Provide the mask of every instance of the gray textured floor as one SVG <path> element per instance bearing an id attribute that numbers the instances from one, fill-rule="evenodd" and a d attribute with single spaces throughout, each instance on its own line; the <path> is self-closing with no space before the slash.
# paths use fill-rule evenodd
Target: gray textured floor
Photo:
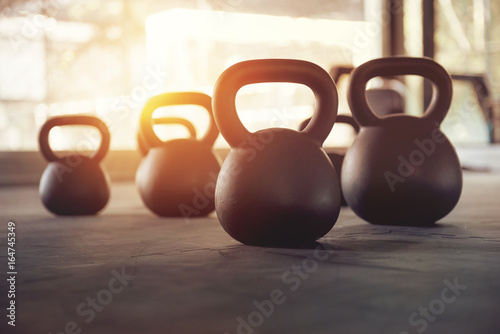
<path id="1" fill-rule="evenodd" d="M 45 211 L 39 201 L 35 186 L 0 189 L 1 301 L 0 333 L 124 333 L 443 333 L 500 333 L 500 174 L 476 173 L 465 173 L 464 192 L 457 208 L 434 228 L 411 228 L 375 226 L 363 222 L 348 209 L 343 209 L 337 225 L 318 244 L 316 249 L 274 249 L 243 246 L 224 233 L 215 217 L 185 221 L 181 219 L 161 219 L 152 215 L 142 206 L 133 184 L 115 184 L 109 206 L 97 217 L 56 218 Z M 17 316 L 15 329 L 6 324 L 6 227 L 8 219 L 16 222 L 17 289 L 16 294 Z"/>

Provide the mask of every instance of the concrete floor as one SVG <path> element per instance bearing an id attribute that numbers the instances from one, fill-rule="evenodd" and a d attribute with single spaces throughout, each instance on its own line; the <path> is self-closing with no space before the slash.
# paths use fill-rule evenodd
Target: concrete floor
<path id="1" fill-rule="evenodd" d="M 103 333 L 367 333 L 469 333 L 500 334 L 500 173 L 465 172 L 463 197 L 454 211 L 432 228 L 374 226 L 363 221 L 347 208 L 343 209 L 335 227 L 311 249 L 288 249 L 249 247 L 232 240 L 222 229 L 215 217 L 188 220 L 156 218 L 144 208 L 132 183 L 114 183 L 110 203 L 100 215 L 91 217 L 54 217 L 41 206 L 35 186 L 0 188 L 1 302 L 0 333 Z M 7 325 L 6 311 L 7 303 L 7 223 L 10 219 L 16 222 L 16 328 Z"/>

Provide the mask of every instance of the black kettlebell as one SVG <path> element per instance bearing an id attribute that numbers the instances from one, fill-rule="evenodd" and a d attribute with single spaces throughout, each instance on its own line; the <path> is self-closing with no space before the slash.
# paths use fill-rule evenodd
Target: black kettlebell
<path id="1" fill-rule="evenodd" d="M 405 87 L 403 83 L 395 79 L 384 79 L 382 85 L 378 87 L 367 89 L 365 95 L 369 105 L 377 116 L 382 116 L 397 113 L 404 113 Z M 330 70 L 330 74 L 337 85 L 341 76 L 350 74 L 354 69 L 352 66 L 341 66 L 333 66 Z"/>
<path id="2" fill-rule="evenodd" d="M 184 126 L 188 130 L 190 138 L 196 139 L 197 133 L 195 128 L 193 124 L 187 120 L 183 118 L 175 117 L 162 117 L 160 118 L 154 118 L 153 121 L 155 125 L 164 124 L 176 124 Z M 145 143 L 143 136 L 139 130 L 137 136 L 138 148 L 142 156 L 144 156 L 148 153 L 149 149 Z"/>
<path id="3" fill-rule="evenodd" d="M 224 163 L 217 181 L 215 204 L 217 216 L 224 230 L 235 239 L 245 244 L 265 246 L 294 246 L 311 243 L 326 234 L 336 222 L 340 209 L 340 185 L 334 168 L 321 146 L 331 130 L 336 118 L 338 103 L 336 87 L 328 73 L 315 64 L 301 60 L 279 59 L 263 59 L 240 62 L 230 67 L 221 74 L 215 86 L 213 99 L 214 117 L 221 133 L 232 148 Z M 302 132 L 281 128 L 266 129 L 251 133 L 246 129 L 237 115 L 235 100 L 238 90 L 245 85 L 264 82 L 289 82 L 307 85 L 315 94 L 317 103 L 311 122 Z"/>
<path id="4" fill-rule="evenodd" d="M 143 202 L 151 211 L 160 216 L 179 217 L 187 218 L 207 215 L 214 210 L 214 200 L 215 184 L 220 168 L 219 160 L 212 151 L 212 147 L 218 135 L 218 130 L 213 119 L 210 96 L 196 92 L 177 92 L 162 94 L 149 99 L 143 109 L 140 122 L 140 129 L 146 144 L 150 149 L 146 156 L 142 161 L 136 173 L 136 182 Z M 199 140 L 192 138 L 185 138 L 175 139 L 163 142 L 158 138 L 153 129 L 152 113 L 159 107 L 175 105 L 198 105 L 204 107 L 210 115 L 210 126 L 204 137 Z"/>
<path id="5" fill-rule="evenodd" d="M 348 102 L 354 118 L 362 128 L 345 156 L 341 183 L 346 201 L 355 213 L 367 221 L 376 224 L 426 226 L 434 223 L 449 213 L 457 203 L 462 190 L 462 173 L 460 163 L 454 148 L 440 129 L 440 124 L 446 115 L 452 98 L 452 85 L 450 76 L 444 68 L 429 58 L 391 57 L 369 61 L 356 68 L 351 75 L 348 91 Z M 390 115 L 380 118 L 373 113 L 367 102 L 365 94 L 366 83 L 373 77 L 391 75 L 419 75 L 432 81 L 434 90 L 431 103 L 421 118 L 402 114 Z"/>
<path id="6" fill-rule="evenodd" d="M 326 152 L 337 172 L 339 179 L 339 185 L 342 172 L 342 166 L 345 155 L 347 151 L 347 147 L 334 147 L 332 148 L 325 148 Z M 359 126 L 356 122 L 351 116 L 347 115 L 337 115 L 336 119 L 335 124 L 341 123 L 350 124 L 357 134 L 359 131 Z M 311 118 L 310 118 L 303 121 L 299 126 L 299 131 L 303 131 L 309 122 L 310 122 Z M 341 205 L 346 207 L 347 203 L 346 203 L 342 190 L 341 192 Z"/>
<path id="7" fill-rule="evenodd" d="M 42 202 L 47 209 L 57 215 L 93 215 L 103 209 L 108 202 L 110 194 L 109 179 L 106 173 L 100 166 L 100 162 L 105 156 L 109 148 L 110 136 L 108 129 L 103 121 L 93 116 L 75 115 L 77 116 L 61 116 L 48 119 L 42 127 L 39 134 L 39 144 L 40 150 L 44 157 L 49 162 L 41 177 L 39 191 Z M 53 127 L 65 125 L 88 125 L 99 129 L 101 136 L 101 143 L 99 148 L 92 158 L 77 154 L 70 154 L 59 158 L 52 150 L 49 144 L 49 132 Z"/>

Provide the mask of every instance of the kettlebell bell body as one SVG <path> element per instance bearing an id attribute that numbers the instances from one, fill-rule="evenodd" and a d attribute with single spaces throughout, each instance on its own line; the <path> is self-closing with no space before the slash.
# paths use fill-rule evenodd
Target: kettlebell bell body
<path id="1" fill-rule="evenodd" d="M 175 93 L 166 93 L 151 98 L 146 104 L 142 112 L 140 124 L 140 130 L 147 146 L 152 147 L 141 162 L 136 174 L 136 183 L 143 202 L 151 211 L 160 216 L 189 218 L 207 215 L 214 210 L 214 196 L 216 180 L 220 169 L 220 160 L 212 153 L 212 147 L 218 135 L 218 131 L 211 110 L 211 98 L 207 95 L 195 92 L 179 92 Z M 175 139 L 163 142 L 154 134 L 152 115 L 157 108 L 172 105 L 198 105 L 204 107 L 209 113 L 211 123 L 205 136 L 200 140 L 189 138 Z"/>
<path id="2" fill-rule="evenodd" d="M 101 168 L 100 163 L 109 149 L 110 135 L 107 127 L 100 119 L 90 116 L 77 115 L 75 116 L 61 116 L 48 119 L 41 129 L 39 136 L 39 143 L 41 152 L 45 158 L 49 162 L 40 179 L 39 192 L 42 202 L 47 209 L 57 215 L 93 215 L 103 209 L 107 203 L 110 195 L 109 178 L 106 172 Z M 49 132 L 53 127 L 65 125 L 87 125 L 96 127 L 100 132 L 102 137 L 100 147 L 92 158 L 77 154 L 72 154 L 61 157 L 56 156 L 49 144 Z"/>
<path id="3" fill-rule="evenodd" d="M 332 148 L 325 149 L 325 150 L 335 169 L 338 175 L 339 179 L 339 185 L 340 181 L 342 172 L 342 167 L 347 148 L 341 147 L 336 147 Z M 357 134 L 359 131 L 359 127 L 355 120 L 351 116 L 347 115 L 338 115 L 336 119 L 335 124 L 341 123 L 350 124 Z M 299 126 L 299 131 L 302 131 L 307 125 L 310 121 L 310 118 L 303 121 Z M 347 201 L 346 203 L 342 190 L 341 192 L 341 206 L 347 206 Z"/>
<path id="4" fill-rule="evenodd" d="M 370 61 L 360 66 L 352 72 L 348 92 L 348 101 L 354 118 L 362 128 L 345 156 L 341 182 L 344 195 L 348 204 L 357 215 L 373 224 L 423 226 L 432 225 L 451 211 L 459 200 L 462 187 L 462 173 L 459 159 L 452 145 L 438 127 L 446 115 L 451 102 L 452 92 L 451 78 L 444 68 L 429 58 L 389 57 Z M 380 118 L 375 115 L 366 102 L 365 89 L 367 81 L 378 75 L 419 75 L 431 80 L 434 86 L 433 100 L 421 118 L 409 115 L 395 114 Z"/>
<path id="5" fill-rule="evenodd" d="M 310 243 L 325 235 L 333 226 L 338 218 L 340 207 L 340 185 L 334 168 L 321 146 L 331 130 L 336 118 L 338 102 L 335 86 L 328 73 L 318 66 L 305 61 L 278 59 L 261 59 L 237 63 L 224 71 L 219 78 L 215 86 L 213 99 L 214 117 L 221 133 L 232 148 L 224 162 L 217 182 L 215 202 L 217 216 L 224 230 L 235 239 L 245 244 L 263 246 L 294 246 Z M 310 87 L 317 97 L 317 106 L 310 124 L 301 132 L 289 129 L 273 128 L 250 133 L 241 122 L 237 115 L 235 104 L 235 98 L 238 90 L 245 85 L 263 82 L 287 82 L 304 84 Z"/>
<path id="6" fill-rule="evenodd" d="M 197 133 L 195 128 L 192 123 L 185 119 L 176 117 L 163 117 L 159 118 L 154 118 L 153 121 L 155 125 L 162 124 L 176 124 L 184 126 L 188 130 L 189 134 L 189 138 L 196 139 Z M 146 144 L 143 136 L 139 130 L 137 136 L 138 149 L 142 156 L 146 156 L 149 151 L 149 147 Z"/>

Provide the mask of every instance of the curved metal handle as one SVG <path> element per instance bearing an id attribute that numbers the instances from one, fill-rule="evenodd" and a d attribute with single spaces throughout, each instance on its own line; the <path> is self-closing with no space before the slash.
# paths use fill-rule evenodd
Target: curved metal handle
<path id="1" fill-rule="evenodd" d="M 365 63 L 356 68 L 351 74 L 348 90 L 348 102 L 354 118 L 362 126 L 367 126 L 377 124 L 382 118 L 377 117 L 371 109 L 368 104 L 365 93 L 367 82 L 372 78 L 379 76 L 410 75 L 419 75 L 432 81 L 433 85 L 433 95 L 430 103 L 422 118 L 440 124 L 446 115 L 450 106 L 452 97 L 452 87 L 451 78 L 447 71 L 440 65 L 430 58 L 396 57 L 388 57 L 371 60 Z"/>
<path id="2" fill-rule="evenodd" d="M 161 117 L 159 118 L 155 118 L 153 119 L 154 125 L 158 125 L 162 124 L 169 125 L 174 125 L 176 124 L 184 126 L 187 130 L 188 131 L 191 138 L 195 138 L 197 137 L 197 133 L 195 128 L 193 124 L 189 121 L 183 118 L 177 117 Z"/>
<path id="3" fill-rule="evenodd" d="M 337 84 L 341 76 L 350 74 L 354 68 L 353 66 L 346 65 L 344 66 L 341 65 L 337 66 L 332 66 L 330 70 L 330 75 L 336 84 Z"/>
<path id="4" fill-rule="evenodd" d="M 39 143 L 40 151 L 48 162 L 60 161 L 64 158 L 59 158 L 52 150 L 49 143 L 49 133 L 52 128 L 57 126 L 74 125 L 85 125 L 92 126 L 98 129 L 101 135 L 101 143 L 97 151 L 91 159 L 98 163 L 103 159 L 108 151 L 110 142 L 110 134 L 108 128 L 104 122 L 97 117 L 84 115 L 71 115 L 67 116 L 59 116 L 48 119 L 41 128 L 39 135 Z"/>
<path id="5" fill-rule="evenodd" d="M 302 132 L 315 141 L 321 146 L 333 127 L 337 115 L 338 101 L 336 86 L 327 72 L 317 65 L 303 60 L 281 59 L 261 59 L 241 62 L 234 65 L 225 70 L 218 79 L 214 87 L 213 101 L 214 117 L 221 133 L 231 147 L 237 147 L 251 134 L 243 125 L 237 114 L 235 103 L 236 94 L 240 88 L 248 84 L 268 82 L 287 82 L 304 84 L 310 88 L 314 93 L 317 101 L 312 120 Z"/>
<path id="6" fill-rule="evenodd" d="M 153 130 L 153 120 L 152 115 L 155 110 L 161 107 L 179 105 L 197 105 L 206 109 L 209 115 L 210 120 L 210 124 L 207 132 L 200 141 L 211 147 L 212 147 L 219 134 L 212 112 L 211 99 L 208 95 L 198 92 L 170 92 L 151 97 L 146 103 L 142 111 L 140 121 L 140 129 L 148 146 L 153 147 L 161 146 L 163 143 Z"/>
<path id="7" fill-rule="evenodd" d="M 359 126 L 352 116 L 343 114 L 339 114 L 336 119 L 335 124 L 339 123 L 343 123 L 351 125 L 353 129 L 354 129 L 356 133 L 359 133 Z M 310 122 L 311 118 L 308 118 L 300 123 L 298 130 L 301 131 L 306 127 L 309 122 Z"/>
<path id="8" fill-rule="evenodd" d="M 183 125 L 188 131 L 191 139 L 196 139 L 197 135 L 196 129 L 193 124 L 189 121 L 183 118 L 175 117 L 162 117 L 153 119 L 154 125 L 171 125 L 169 124 L 178 125 Z M 138 131 L 137 135 L 138 147 L 142 155 L 146 155 L 149 149 L 144 142 L 145 140 L 143 135 L 141 131 Z"/>

